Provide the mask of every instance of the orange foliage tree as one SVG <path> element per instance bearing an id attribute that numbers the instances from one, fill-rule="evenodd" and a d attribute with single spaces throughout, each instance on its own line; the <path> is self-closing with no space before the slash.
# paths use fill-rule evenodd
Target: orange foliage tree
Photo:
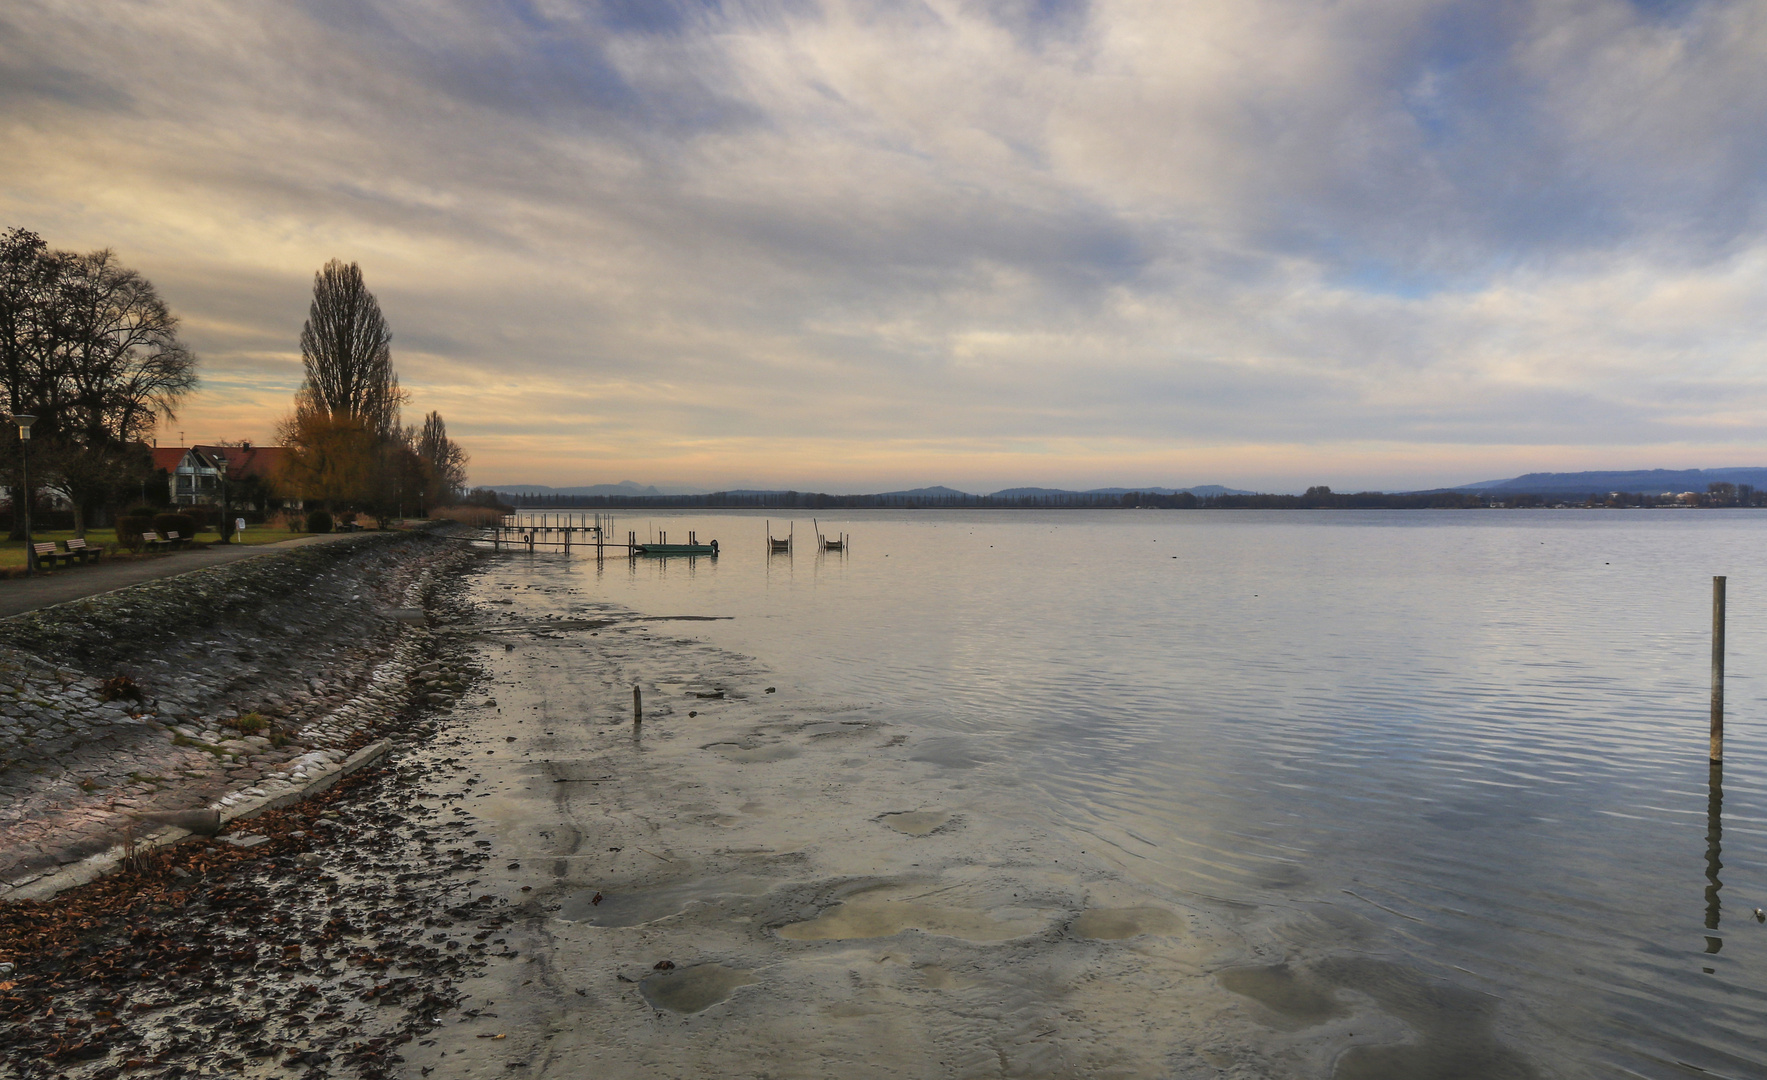
<path id="1" fill-rule="evenodd" d="M 302 499 L 311 506 L 322 505 L 337 509 L 362 508 L 375 499 L 380 458 L 380 438 L 362 418 L 310 409 L 299 409 L 283 423 L 280 434 L 287 449 L 275 484 L 283 495 Z"/>

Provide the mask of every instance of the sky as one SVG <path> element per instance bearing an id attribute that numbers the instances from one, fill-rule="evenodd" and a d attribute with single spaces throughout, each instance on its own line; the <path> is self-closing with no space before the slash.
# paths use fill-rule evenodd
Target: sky
<path id="1" fill-rule="evenodd" d="M 331 257 L 359 263 L 388 318 L 411 421 L 437 409 L 470 455 L 473 483 L 644 484 L 869 492 L 938 483 L 966 490 L 1219 483 L 1258 490 L 1423 488 L 1546 470 L 1767 465 L 1767 0 L 591 0 L 10 0 L 0 11 L 0 227 L 25 226 L 64 250 L 108 247 L 158 285 L 201 359 L 202 385 L 159 441 L 270 440 L 302 377 L 298 341 L 316 270 Z"/>

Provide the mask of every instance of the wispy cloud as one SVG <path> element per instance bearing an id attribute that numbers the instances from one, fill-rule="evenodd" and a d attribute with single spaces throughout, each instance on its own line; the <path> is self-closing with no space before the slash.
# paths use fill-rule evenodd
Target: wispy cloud
<path id="1" fill-rule="evenodd" d="M 838 486 L 908 482 L 1174 482 L 1423 484 L 1531 468 L 1767 461 L 1767 438 L 1751 420 L 1767 406 L 1764 211 L 1767 158 L 1767 5 L 1754 2 L 1417 2 L 938 0 L 892 2 L 112 3 L 23 1 L 0 13 L 0 215 L 66 247 L 112 246 L 162 286 L 206 361 L 210 387 L 179 426 L 204 436 L 264 435 L 300 375 L 293 351 L 313 269 L 332 256 L 360 260 L 395 329 L 395 358 L 420 407 L 440 407 L 474 454 L 477 479 L 561 483 L 621 479 Z"/>

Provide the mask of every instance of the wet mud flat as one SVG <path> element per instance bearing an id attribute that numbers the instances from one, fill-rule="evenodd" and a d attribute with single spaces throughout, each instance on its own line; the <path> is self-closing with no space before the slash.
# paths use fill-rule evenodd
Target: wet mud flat
<path id="1" fill-rule="evenodd" d="M 788 675 L 694 637 L 694 622 L 636 614 L 596 601 L 590 584 L 520 557 L 492 564 L 473 583 L 480 621 L 458 634 L 475 648 L 489 697 L 421 752 L 469 763 L 475 825 L 491 842 L 484 879 L 512 901 L 509 946 L 519 953 L 461 985 L 500 1014 L 445 1024 L 406 1050 L 402 1076 L 951 1076 L 1494 1078 L 1544 1075 L 1510 1046 L 1497 1001 L 1382 959 L 1374 928 L 1343 909 L 1259 911 L 1141 878 L 1121 852 L 1054 826 L 1015 772 L 1010 753 L 917 723 L 881 702 L 842 701 L 792 686 Z M 642 689 L 643 724 L 632 724 L 632 686 Z"/>

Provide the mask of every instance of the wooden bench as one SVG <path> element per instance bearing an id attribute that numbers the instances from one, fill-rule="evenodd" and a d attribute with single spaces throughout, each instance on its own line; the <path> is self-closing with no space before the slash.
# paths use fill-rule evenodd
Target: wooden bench
<path id="1" fill-rule="evenodd" d="M 90 547 L 83 538 L 73 538 L 64 542 L 69 556 L 77 557 L 82 564 L 90 561 L 95 562 L 99 560 L 103 553 L 101 549 Z"/>
<path id="2" fill-rule="evenodd" d="M 165 538 L 166 542 L 175 548 L 188 546 L 191 538 L 184 538 L 175 530 L 168 529 Z"/>
<path id="3" fill-rule="evenodd" d="M 36 543 L 32 545 L 36 563 L 40 566 L 54 567 L 58 561 L 70 561 L 75 557 L 68 553 L 57 550 L 55 545 L 52 541 Z"/>
<path id="4" fill-rule="evenodd" d="M 143 547 L 148 550 L 170 549 L 173 545 L 171 541 L 160 537 L 156 531 L 146 531 L 141 534 Z"/>

